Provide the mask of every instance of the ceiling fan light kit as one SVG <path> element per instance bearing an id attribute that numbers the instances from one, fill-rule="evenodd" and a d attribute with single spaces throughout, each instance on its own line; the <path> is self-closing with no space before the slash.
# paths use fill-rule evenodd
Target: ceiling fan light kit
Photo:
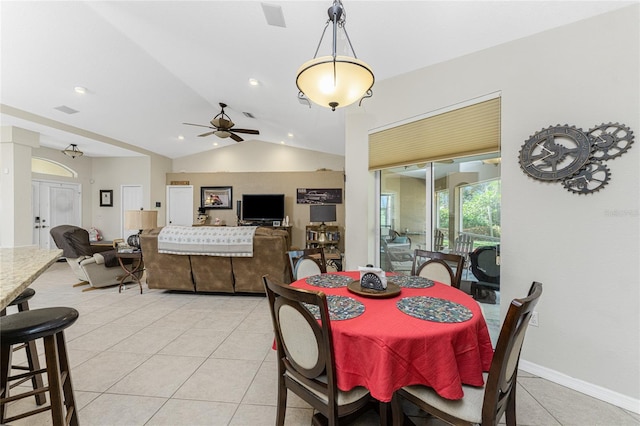
<path id="1" fill-rule="evenodd" d="M 228 115 L 225 114 L 224 109 L 227 105 L 221 102 L 219 104 L 221 108 L 221 112 L 214 117 L 210 122 L 211 126 L 188 123 L 182 123 L 188 125 L 208 128 L 213 130 L 199 135 L 197 137 L 203 137 L 213 135 L 215 135 L 220 138 L 227 138 L 231 137 L 234 141 L 239 142 L 243 141 L 243 139 L 235 133 L 243 133 L 256 135 L 260 134 L 258 130 L 248 129 L 241 129 L 233 128 L 235 125 Z"/>
<path id="2" fill-rule="evenodd" d="M 61 152 L 66 155 L 74 159 L 77 157 L 83 156 L 84 154 L 83 152 L 79 150 L 76 144 L 71 144 L 68 146 L 63 150 Z"/>
<path id="3" fill-rule="evenodd" d="M 333 4 L 328 10 L 329 18 L 326 23 L 313 59 L 306 62 L 297 70 L 296 84 L 299 90 L 298 98 L 307 98 L 319 105 L 330 108 L 333 110 L 351 105 L 355 102 L 372 96 L 372 89 L 375 79 L 371 66 L 357 58 L 346 30 L 346 15 L 341 0 L 334 0 Z M 332 21 L 333 32 L 332 55 L 316 57 L 327 28 Z M 353 57 L 345 56 L 338 56 L 336 52 L 338 27 L 343 30 Z"/>

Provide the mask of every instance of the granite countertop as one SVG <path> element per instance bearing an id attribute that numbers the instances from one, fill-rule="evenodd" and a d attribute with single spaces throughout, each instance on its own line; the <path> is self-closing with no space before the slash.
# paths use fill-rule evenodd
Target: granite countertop
<path id="1" fill-rule="evenodd" d="M 0 309 L 4 308 L 52 264 L 62 255 L 62 250 L 58 249 L 50 250 L 41 249 L 35 246 L 25 246 L 27 247 L 5 248 L 0 248 Z"/>

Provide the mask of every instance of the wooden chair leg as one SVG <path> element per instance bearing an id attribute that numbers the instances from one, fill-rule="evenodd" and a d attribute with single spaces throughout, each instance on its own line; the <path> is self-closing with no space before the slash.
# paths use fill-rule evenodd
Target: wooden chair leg
<path id="1" fill-rule="evenodd" d="M 29 370 L 33 372 L 41 369 L 38 357 L 37 348 L 35 340 L 26 343 L 25 348 Z M 32 384 L 34 390 L 43 388 L 44 384 L 42 374 L 34 374 L 31 380 Z M 45 393 L 39 393 L 35 395 L 36 403 L 38 405 L 42 405 L 46 403 L 46 397 Z"/>
<path id="2" fill-rule="evenodd" d="M 12 349 L 10 345 L 2 345 L 0 353 L 0 400 L 7 398 L 9 395 L 9 386 L 8 379 L 10 374 Z M 4 424 L 6 416 L 6 405 L 4 402 L 0 402 L 0 424 Z"/>
<path id="3" fill-rule="evenodd" d="M 54 426 L 61 426 L 65 425 L 65 416 L 63 408 L 62 387 L 60 370 L 59 365 L 59 357 L 55 335 L 53 335 L 44 337 L 45 352 L 51 404 L 52 418 Z"/>
<path id="4" fill-rule="evenodd" d="M 286 408 L 287 398 L 287 393 L 288 391 L 283 381 L 284 379 L 280 376 L 278 386 L 278 394 L 277 411 L 276 426 L 283 426 L 285 421 Z"/>
<path id="5" fill-rule="evenodd" d="M 66 408 L 68 424 L 72 426 L 77 426 L 79 425 L 77 412 L 73 389 L 67 350 L 65 341 L 64 332 L 60 332 L 56 335 L 61 372 L 64 378 L 63 383 L 63 389 L 64 403 Z"/>

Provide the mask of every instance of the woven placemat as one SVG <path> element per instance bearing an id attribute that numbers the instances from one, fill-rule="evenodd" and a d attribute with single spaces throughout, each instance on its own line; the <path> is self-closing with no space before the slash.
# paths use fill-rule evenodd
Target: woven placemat
<path id="1" fill-rule="evenodd" d="M 316 287 L 329 288 L 346 287 L 353 279 L 347 276 L 334 274 L 326 274 L 314 275 L 306 278 L 306 283 Z"/>
<path id="2" fill-rule="evenodd" d="M 424 277 L 418 276 L 394 275 L 390 275 L 386 277 L 388 281 L 398 285 L 399 287 L 408 288 L 426 288 L 434 286 L 434 281 L 431 280 Z"/>
<path id="3" fill-rule="evenodd" d="M 473 316 L 472 312 L 466 307 L 462 305 L 448 300 L 425 296 L 414 296 L 400 299 L 396 304 L 399 310 L 406 314 L 419 319 L 435 322 L 448 323 L 458 323 L 470 320 Z"/>
<path id="4" fill-rule="evenodd" d="M 352 298 L 347 296 L 327 295 L 327 304 L 330 320 L 334 321 L 337 320 L 345 320 L 355 318 L 363 314 L 365 310 L 364 304 Z M 302 304 L 313 314 L 316 319 L 320 319 L 320 314 L 319 309 L 317 306 L 304 303 Z"/>

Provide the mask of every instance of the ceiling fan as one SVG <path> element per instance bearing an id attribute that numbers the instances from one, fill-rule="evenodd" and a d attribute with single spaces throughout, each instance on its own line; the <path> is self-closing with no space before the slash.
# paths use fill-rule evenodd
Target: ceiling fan
<path id="1" fill-rule="evenodd" d="M 188 123 L 182 123 L 188 125 L 202 127 L 206 127 L 214 130 L 198 135 L 200 138 L 214 134 L 221 138 L 231 137 L 234 141 L 239 142 L 243 141 L 243 139 L 235 133 L 242 133 L 258 135 L 259 131 L 258 130 L 244 129 L 239 129 L 233 128 L 234 124 L 231 120 L 229 116 L 225 114 L 224 109 L 227 105 L 221 102 L 219 104 L 221 108 L 221 112 L 214 117 L 210 122 L 211 126 Z"/>

